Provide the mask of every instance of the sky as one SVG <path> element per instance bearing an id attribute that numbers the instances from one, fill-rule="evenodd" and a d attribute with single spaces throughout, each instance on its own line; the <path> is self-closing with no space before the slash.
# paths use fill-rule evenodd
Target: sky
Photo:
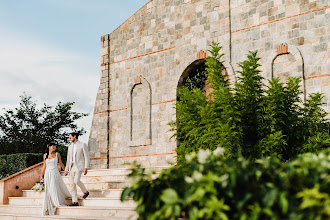
<path id="1" fill-rule="evenodd" d="M 0 0 L 0 114 L 4 113 L 5 109 L 12 109 L 19 106 L 20 97 L 24 92 L 41 106 L 45 103 L 54 107 L 58 102 L 76 102 L 72 110 L 83 113 L 88 113 L 91 115 L 77 121 L 78 126 L 86 129 L 87 133 L 79 138 L 87 144 L 91 125 L 94 105 L 100 78 L 100 37 L 111 32 L 150 0 L 147 0 L 53 0 Z"/>

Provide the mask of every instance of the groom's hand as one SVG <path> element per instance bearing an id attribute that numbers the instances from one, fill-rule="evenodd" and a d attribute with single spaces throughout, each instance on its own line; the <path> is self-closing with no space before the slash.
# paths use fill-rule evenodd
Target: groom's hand
<path id="1" fill-rule="evenodd" d="M 70 173 L 67 171 L 65 171 L 64 174 L 66 176 Z"/>
<path id="2" fill-rule="evenodd" d="M 83 173 L 85 176 L 87 173 L 87 168 L 84 168 Z"/>

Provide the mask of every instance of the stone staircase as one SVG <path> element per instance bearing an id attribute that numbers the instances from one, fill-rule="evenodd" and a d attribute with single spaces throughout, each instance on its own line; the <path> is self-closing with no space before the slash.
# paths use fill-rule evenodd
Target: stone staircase
<path id="1" fill-rule="evenodd" d="M 22 197 L 9 197 L 9 205 L 0 205 L 0 220 L 21 220 L 44 219 L 64 219 L 68 220 L 75 219 L 86 219 L 91 220 L 106 219 L 111 220 L 136 219 L 137 216 L 134 210 L 136 206 L 135 202 L 132 200 L 127 201 L 123 204 L 120 200 L 121 193 L 124 187 L 127 185 L 126 180 L 127 176 L 130 172 L 130 170 L 125 168 L 116 168 L 112 169 L 100 169 L 90 170 L 86 176 L 82 176 L 81 179 L 90 193 L 88 198 L 79 200 L 80 207 L 69 207 L 71 206 L 57 208 L 55 216 L 42 216 L 43 197 L 44 193 L 31 190 L 23 190 L 23 194 Z M 69 190 L 69 176 L 64 176 L 62 171 L 63 178 Z M 83 194 L 78 186 L 78 195 L 82 196 Z M 67 204 L 71 204 L 71 199 L 67 199 Z"/>

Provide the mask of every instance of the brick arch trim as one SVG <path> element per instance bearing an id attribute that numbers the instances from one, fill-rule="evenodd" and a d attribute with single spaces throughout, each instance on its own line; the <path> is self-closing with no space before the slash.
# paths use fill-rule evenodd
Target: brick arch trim
<path id="1" fill-rule="evenodd" d="M 287 54 L 290 54 L 294 56 L 296 60 L 300 60 L 302 65 L 302 69 L 301 74 L 303 87 L 304 101 L 306 101 L 306 86 L 305 79 L 306 81 L 305 74 L 305 64 L 303 56 L 301 51 L 297 47 L 292 45 L 288 45 L 288 49 L 287 53 L 279 54 L 278 55 L 276 51 L 271 52 L 268 57 L 266 63 L 267 67 L 266 69 L 267 73 L 270 73 L 270 77 L 271 79 L 274 78 L 274 63 L 277 57 Z"/>
<path id="2" fill-rule="evenodd" d="M 198 59 L 194 61 L 189 63 L 190 62 L 185 62 L 182 66 L 180 73 L 181 72 L 177 81 L 178 82 L 177 87 L 181 86 L 184 78 L 187 76 L 186 72 L 193 66 L 198 64 L 201 62 L 206 62 L 206 60 L 204 59 Z M 234 78 L 234 82 L 236 82 L 237 79 L 235 71 L 231 63 L 232 62 L 224 61 L 223 64 L 230 79 Z"/>
<path id="3" fill-rule="evenodd" d="M 185 66 L 184 70 L 180 72 L 182 73 L 179 75 L 179 79 L 176 81 L 178 82 L 177 87 L 180 87 L 182 85 L 184 78 L 186 78 L 188 75 L 190 71 L 189 70 L 193 68 L 195 66 L 200 64 L 205 63 L 205 59 L 198 59 L 186 65 Z"/>

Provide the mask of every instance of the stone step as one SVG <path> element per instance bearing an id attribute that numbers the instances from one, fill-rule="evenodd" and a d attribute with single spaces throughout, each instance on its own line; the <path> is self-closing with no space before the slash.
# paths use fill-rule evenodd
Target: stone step
<path id="1" fill-rule="evenodd" d="M 0 213 L 0 220 L 44 220 L 88 220 L 124 220 L 128 218 L 119 218 L 113 217 L 115 218 L 107 217 L 85 217 L 77 216 L 79 217 L 67 216 L 60 216 L 56 215 L 50 216 L 34 215 L 30 214 L 18 214 L 4 213 Z"/>
<path id="2" fill-rule="evenodd" d="M 121 202 L 120 199 L 102 198 L 87 198 L 85 199 L 79 199 L 79 203 L 81 206 L 92 207 L 100 206 L 105 207 L 124 207 L 135 208 L 136 206 L 135 202 L 133 200 L 129 200 L 125 202 Z M 44 201 L 44 199 L 39 197 L 9 197 L 8 199 L 9 203 L 7 204 L 12 205 L 29 206 L 27 205 L 36 206 L 42 206 Z M 72 198 L 70 198 L 66 200 L 66 204 L 68 205 L 72 204 L 71 199 Z"/>
<path id="3" fill-rule="evenodd" d="M 91 189 L 89 190 L 90 194 L 88 198 L 97 198 L 101 197 L 110 198 L 119 198 L 121 197 L 122 189 L 106 189 L 102 190 L 98 189 Z M 44 192 L 39 192 L 32 190 L 22 190 L 23 192 L 23 197 L 44 197 Z M 82 196 L 83 194 L 78 186 L 77 188 L 78 195 Z"/>
<path id="4" fill-rule="evenodd" d="M 114 175 L 127 175 L 131 173 L 131 168 L 112 168 L 108 169 L 92 169 L 88 170 L 88 172 L 86 176 L 97 176 Z M 172 166 L 158 166 L 156 167 L 150 167 L 146 168 L 146 171 L 154 170 L 154 171 L 158 172 L 158 173 L 164 169 L 170 168 Z M 64 175 L 64 171 L 61 171 L 61 175 L 65 176 Z"/>
<path id="5" fill-rule="evenodd" d="M 126 181 L 127 179 L 127 175 L 113 175 L 95 176 L 86 176 L 82 175 L 81 177 L 81 181 L 84 182 L 98 182 L 115 181 Z M 69 176 L 62 176 L 63 179 L 65 183 L 69 183 L 70 179 L 69 180 Z"/>
<path id="6" fill-rule="evenodd" d="M 137 204 L 131 199 L 127 200 L 128 201 L 123 202 L 119 199 L 98 198 L 97 198 L 86 198 L 88 199 L 79 200 L 79 204 L 80 202 L 81 206 L 92 207 L 105 207 L 103 206 L 110 207 L 121 207 L 136 208 Z"/>
<path id="7" fill-rule="evenodd" d="M 65 216 L 73 216 L 75 217 L 80 216 L 91 217 L 95 216 L 102 217 L 106 217 L 111 218 L 109 217 L 127 218 L 131 216 L 137 216 L 133 208 L 123 207 L 82 207 L 84 206 L 73 207 L 67 206 L 69 207 L 60 207 L 56 209 L 56 215 Z M 23 214 L 41 215 L 43 207 L 41 206 L 29 206 L 7 205 L 0 205 L 0 213 Z"/>
<path id="8" fill-rule="evenodd" d="M 88 170 L 88 174 L 87 172 L 86 176 L 97 176 L 114 175 L 127 175 L 131 173 L 131 169 L 127 169 L 123 168 L 124 169 L 118 168 L 116 169 L 94 169 Z M 64 176 L 64 171 L 61 171 L 61 175 Z"/>
<path id="9" fill-rule="evenodd" d="M 87 190 L 102 189 L 122 189 L 126 187 L 127 185 L 128 184 L 124 181 L 107 181 L 105 182 L 83 182 Z M 67 188 L 70 190 L 70 184 L 68 183 L 66 183 Z M 79 188 L 79 186 L 76 187 Z"/>
<path id="10" fill-rule="evenodd" d="M 67 207 L 62 207 L 57 209 L 56 214 L 60 215 L 71 216 L 89 216 L 110 217 L 121 217 L 121 218 L 125 217 L 127 218 L 131 216 L 136 216 L 136 213 L 133 208 L 129 207 L 102 207 L 104 206 L 96 207 L 90 207 L 81 206 L 77 207 L 73 207 L 75 208 Z"/>

